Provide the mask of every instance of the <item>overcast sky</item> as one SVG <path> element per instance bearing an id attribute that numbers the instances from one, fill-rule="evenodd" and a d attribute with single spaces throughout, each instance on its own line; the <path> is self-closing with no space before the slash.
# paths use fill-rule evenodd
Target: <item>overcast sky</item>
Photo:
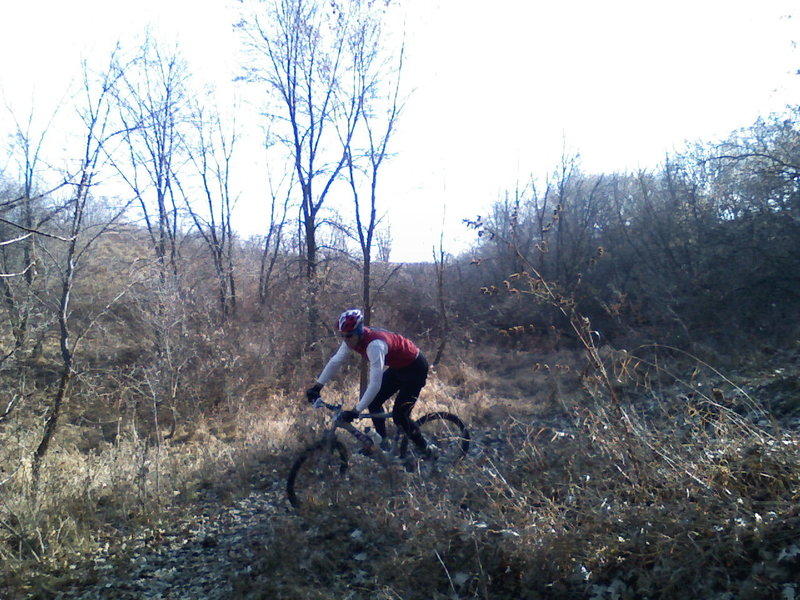
<path id="1" fill-rule="evenodd" d="M 539 175 L 555 169 L 563 153 L 579 153 L 584 171 L 607 172 L 653 167 L 688 141 L 716 139 L 788 104 L 800 104 L 800 54 L 792 43 L 800 41 L 800 19 L 794 0 L 676 0 L 661 2 L 639 0 L 407 0 L 408 57 L 404 78 L 413 92 L 394 144 L 396 156 L 386 170 L 382 195 L 390 206 L 395 260 L 429 260 L 444 228 L 446 250 L 460 251 L 471 239 L 460 220 L 483 213 L 500 194 L 533 173 Z M 70 0 L 0 0 L 0 92 L 18 115 L 35 100 L 37 111 L 44 114 L 59 102 L 70 78 L 78 76 L 80 56 L 106 55 L 112 41 L 128 38 L 149 23 L 167 37 L 179 35 L 186 55 L 209 77 L 225 79 L 232 60 L 229 13 L 224 0 Z M 248 207 L 248 193 L 243 189 L 242 208 Z M 244 218 L 241 222 L 258 223 L 259 218 Z"/>

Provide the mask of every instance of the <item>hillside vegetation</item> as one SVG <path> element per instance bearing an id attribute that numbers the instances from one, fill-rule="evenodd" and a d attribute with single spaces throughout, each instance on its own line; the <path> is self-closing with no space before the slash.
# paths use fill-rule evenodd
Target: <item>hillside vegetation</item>
<path id="1" fill-rule="evenodd" d="M 29 173 L 0 173 L 0 521 L 1 593 L 11 598 L 140 597 L 145 584 L 151 597 L 179 597 L 448 599 L 453 598 L 796 598 L 800 592 L 800 433 L 800 132 L 797 107 L 715 143 L 693 147 L 652 172 L 589 175 L 568 158 L 547 181 L 515 188 L 468 224 L 476 233 L 474 249 L 459 257 L 440 247 L 432 264 L 392 264 L 388 240 L 376 262 L 358 224 L 331 212 L 325 228 L 301 219 L 293 236 L 288 218 L 259 238 L 239 240 L 227 221 L 201 216 L 188 198 L 184 209 L 158 195 L 160 212 L 118 210 L 123 200 L 95 196 L 91 160 L 71 185 L 48 190 Z M 468 422 L 476 440 L 470 456 L 443 479 L 407 479 L 398 494 L 366 485 L 363 504 L 316 515 L 300 515 L 288 507 L 281 489 L 292 457 L 320 433 L 325 421 L 306 404 L 302 393 L 334 350 L 333 322 L 343 308 L 367 307 L 371 321 L 413 337 L 435 365 L 417 412 L 446 407 Z M 358 393 L 358 364 L 326 390 L 334 401 L 353 404 Z M 197 539 L 199 522 L 227 524 Z M 140 155 L 134 167 L 153 165 Z"/>

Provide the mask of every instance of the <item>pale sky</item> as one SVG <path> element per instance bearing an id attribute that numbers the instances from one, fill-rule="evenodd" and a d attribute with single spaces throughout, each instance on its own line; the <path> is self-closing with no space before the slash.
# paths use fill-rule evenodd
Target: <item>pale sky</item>
<path id="1" fill-rule="evenodd" d="M 445 251 L 460 252 L 473 238 L 460 221 L 485 212 L 494 200 L 531 174 L 544 175 L 557 167 L 563 152 L 580 155 L 585 172 L 611 172 L 653 167 L 688 141 L 717 139 L 789 104 L 800 104 L 800 54 L 793 44 L 800 41 L 800 15 L 794 0 L 672 0 L 666 3 L 649 0 L 407 0 L 408 60 L 403 78 L 413 91 L 393 148 L 397 155 L 384 171 L 382 197 L 390 206 L 395 260 L 429 260 L 444 230 Z M 34 99 L 37 113 L 46 114 L 59 103 L 70 78 L 78 76 L 80 55 L 104 58 L 111 43 L 151 24 L 166 36 L 179 35 L 184 52 L 206 77 L 225 79 L 226 68 L 232 63 L 229 21 L 224 0 L 69 0 L 0 0 L 0 92 L 18 115 L 25 115 Z M 242 185 L 242 210 L 253 199 Z M 4 114 L 0 116 L 0 134 L 5 135 Z M 241 222 L 258 223 L 260 218 L 244 218 Z"/>

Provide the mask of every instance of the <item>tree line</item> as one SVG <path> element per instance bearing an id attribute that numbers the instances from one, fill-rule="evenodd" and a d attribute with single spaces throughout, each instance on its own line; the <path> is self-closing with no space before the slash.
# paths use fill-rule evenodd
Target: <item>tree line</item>
<path id="1" fill-rule="evenodd" d="M 749 348 L 754 353 L 794 346 L 797 333 L 796 315 L 800 304 L 800 257 L 796 250 L 800 237 L 800 131 L 797 126 L 798 106 L 783 114 L 761 119 L 721 141 L 694 144 L 656 169 L 629 173 L 589 174 L 582 171 L 576 158 L 566 158 L 545 183 L 516 187 L 495 204 L 489 214 L 470 223 L 480 236 L 470 285 L 484 287 L 485 297 L 479 305 L 493 327 L 513 332 L 533 328 L 563 327 L 563 317 L 552 302 L 536 302 L 543 282 L 553 282 L 564 302 L 574 303 L 602 338 L 619 346 L 635 343 L 669 343 L 685 349 L 706 349 L 706 354 Z"/>
<path id="2" fill-rule="evenodd" d="M 200 261 L 204 289 L 210 271 L 216 300 L 205 325 L 221 328 L 238 316 L 240 294 L 236 255 L 247 245 L 237 238 L 231 218 L 243 184 L 236 179 L 239 147 L 254 123 L 237 121 L 244 110 L 221 99 L 221 90 L 200 89 L 178 47 L 168 48 L 146 33 L 141 41 L 129 47 L 119 43 L 104 65 L 83 62 L 74 105 L 57 109 L 73 118 L 68 123 L 55 114 L 46 121 L 10 114 L 14 126 L 7 163 L 1 174 L 0 223 L 2 229 L 3 367 L 51 354 L 54 331 L 59 349 L 58 385 L 47 404 L 44 433 L 33 456 L 34 479 L 57 426 L 76 373 L 75 356 L 79 348 L 135 303 L 139 324 L 125 323 L 128 332 L 147 328 L 146 385 L 134 384 L 138 394 L 169 405 L 179 393 L 181 375 L 196 355 L 177 340 L 185 341 L 197 272 L 190 265 Z M 257 140 L 267 158 L 261 176 L 271 184 L 263 194 L 264 235 L 259 237 L 257 296 L 260 307 L 271 308 L 278 299 L 277 267 L 287 269 L 287 253 L 304 284 L 298 304 L 305 313 L 305 348 L 310 348 L 322 332 L 319 302 L 324 274 L 320 253 L 330 241 L 344 235 L 360 247 L 362 279 L 359 301 L 371 314 L 371 266 L 380 222 L 378 176 L 403 104 L 400 76 L 403 58 L 402 40 L 393 46 L 385 26 L 390 5 L 374 1 L 338 2 L 272 0 L 242 3 L 236 27 L 242 43 L 239 80 L 258 107 Z M 352 220 L 325 209 L 330 192 L 350 189 Z M 110 240 L 125 238 L 129 254 L 106 266 L 100 256 L 116 253 Z M 4 421 L 30 390 L 18 388 L 10 391 Z M 51 145 L 63 144 L 66 150 L 53 156 Z M 136 294 L 146 287 L 152 296 L 146 299 Z"/>
<path id="3" fill-rule="evenodd" d="M 161 439 L 194 415 L 258 396 L 265 388 L 289 390 L 328 354 L 332 319 L 343 306 L 358 305 L 436 350 L 436 361 L 466 340 L 505 341 L 536 349 L 547 339 L 570 344 L 566 313 L 581 315 L 593 336 L 616 347 L 660 343 L 709 354 L 747 347 L 754 352 L 793 343 L 799 299 L 800 134 L 797 108 L 760 121 L 720 142 L 698 144 L 653 170 L 595 175 L 582 171 L 578 157 L 566 157 L 545 182 L 533 180 L 487 202 L 489 212 L 466 223 L 476 231 L 475 248 L 461 256 L 450 256 L 443 239 L 428 265 L 391 264 L 390 243 L 381 224 L 380 178 L 404 104 L 402 35 L 392 44 L 385 22 L 392 3 L 271 0 L 246 4 L 236 28 L 242 39 L 240 79 L 263 116 L 256 129 L 263 154 L 263 235 L 244 240 L 232 226 L 242 183 L 236 161 L 254 127 L 211 90 L 195 89 L 190 66 L 176 48 L 166 49 L 148 36 L 132 49 L 118 46 L 102 67 L 85 63 L 71 123 L 58 131 L 15 116 L 8 159 L 0 177 L 0 377 L 0 428 L 36 436 L 24 443 L 35 478 L 61 421 L 86 414 L 143 429 Z M 65 153 L 52 154 L 50 139 L 68 133 Z M 332 206 L 332 190 L 347 192 L 347 205 Z"/>

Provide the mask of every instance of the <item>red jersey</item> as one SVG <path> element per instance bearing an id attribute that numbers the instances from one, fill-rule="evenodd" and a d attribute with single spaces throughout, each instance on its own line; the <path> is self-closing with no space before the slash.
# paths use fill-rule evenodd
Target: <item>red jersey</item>
<path id="1" fill-rule="evenodd" d="M 388 347 L 388 351 L 385 360 L 385 366 L 392 368 L 402 368 L 408 366 L 416 359 L 419 354 L 419 349 L 414 343 L 399 334 L 381 329 L 375 329 L 363 326 L 363 335 L 359 343 L 352 349 L 367 359 L 366 349 L 370 342 L 379 339 L 385 342 Z"/>

